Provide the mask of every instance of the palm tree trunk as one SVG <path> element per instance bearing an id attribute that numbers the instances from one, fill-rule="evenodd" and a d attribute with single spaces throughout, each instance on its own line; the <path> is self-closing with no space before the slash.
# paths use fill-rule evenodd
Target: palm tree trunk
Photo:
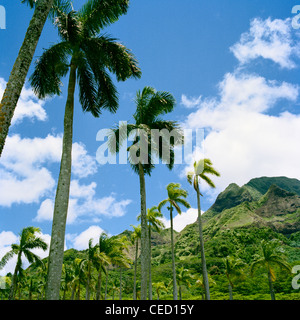
<path id="1" fill-rule="evenodd" d="M 206 262 L 205 256 L 204 243 L 202 226 L 201 209 L 200 198 L 200 194 L 198 190 L 197 192 L 197 197 L 198 213 L 198 217 L 199 231 L 200 241 L 201 257 L 202 265 L 203 281 L 205 294 L 206 300 L 210 300 L 209 284 L 208 277 Z"/>
<path id="2" fill-rule="evenodd" d="M 122 300 L 122 267 L 120 267 L 120 287 L 119 296 L 119 300 Z"/>
<path id="3" fill-rule="evenodd" d="M 91 276 L 90 265 L 89 265 L 88 266 L 88 272 L 87 276 L 86 291 L 86 300 L 90 300 L 90 280 Z M 89 261 L 88 263 L 89 264 Z"/>
<path id="4" fill-rule="evenodd" d="M 55 202 L 52 229 L 50 248 L 49 255 L 48 273 L 46 295 L 46 300 L 59 300 L 59 296 L 63 259 L 64 249 L 65 231 L 68 208 L 71 175 L 72 155 L 73 124 L 74 102 L 74 97 L 76 81 L 76 66 L 71 62 L 68 90 L 68 95 L 66 104 L 64 122 L 64 131 L 61 164 L 57 188 Z"/>
<path id="5" fill-rule="evenodd" d="M 170 207 L 170 212 L 171 230 L 171 241 L 172 259 L 172 263 L 173 281 L 173 300 L 178 300 L 177 288 L 176 275 L 175 259 L 174 246 L 173 229 L 173 217 L 172 213 L 173 209 L 171 205 Z"/>
<path id="6" fill-rule="evenodd" d="M 151 227 L 149 223 L 149 300 L 152 300 L 152 284 L 151 267 Z"/>
<path id="7" fill-rule="evenodd" d="M 268 274 L 269 286 L 271 298 L 271 300 L 276 300 L 275 297 L 275 295 L 273 285 L 271 273 L 268 267 Z"/>
<path id="8" fill-rule="evenodd" d="M 11 286 L 9 296 L 9 300 L 14 300 L 14 297 L 17 284 L 17 276 L 20 269 L 22 263 L 21 260 L 22 251 L 19 251 L 17 258 L 17 261 L 13 276 L 12 275 L 12 279 Z"/>
<path id="9" fill-rule="evenodd" d="M 107 300 L 107 292 L 108 278 L 108 274 L 106 274 L 105 290 L 105 300 Z"/>
<path id="10" fill-rule="evenodd" d="M 101 286 L 102 278 L 101 265 L 99 270 L 98 277 L 97 285 L 96 294 L 96 300 L 100 300 L 101 298 Z"/>
<path id="11" fill-rule="evenodd" d="M 136 280 L 137 270 L 137 266 L 138 250 L 138 238 L 136 241 L 136 245 L 135 260 L 134 278 L 134 282 L 133 295 L 133 300 L 137 300 L 136 287 Z"/>
<path id="12" fill-rule="evenodd" d="M 148 232 L 146 214 L 147 216 L 146 207 L 146 195 L 145 182 L 144 171 L 143 167 L 141 163 L 139 163 L 139 172 L 140 186 L 141 208 L 141 300 L 147 300 L 147 288 L 148 268 L 149 264 L 148 263 L 148 249 L 147 251 L 148 245 Z"/>
<path id="13" fill-rule="evenodd" d="M 45 23 L 51 8 L 55 0 L 38 0 L 34 13 L 31 20 L 17 58 L 12 69 L 7 85 L 0 104 L 0 156 L 1 156 L 14 112 L 23 87 L 31 63 L 41 34 Z"/>
<path id="14" fill-rule="evenodd" d="M 232 286 L 230 282 L 228 286 L 229 290 L 229 299 L 232 300 L 233 300 L 233 297 Z"/>

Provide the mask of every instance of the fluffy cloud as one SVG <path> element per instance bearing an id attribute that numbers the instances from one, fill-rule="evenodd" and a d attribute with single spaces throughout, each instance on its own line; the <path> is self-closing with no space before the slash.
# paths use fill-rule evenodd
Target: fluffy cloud
<path id="1" fill-rule="evenodd" d="M 8 252 L 11 250 L 11 245 L 15 243 L 19 243 L 19 236 L 15 235 L 13 232 L 9 231 L 2 231 L 0 234 L 0 259 Z M 34 249 L 31 251 L 42 259 L 48 256 L 49 254 L 50 240 L 51 238 L 49 234 L 45 234 L 41 233 L 41 234 L 37 235 L 42 238 L 48 245 L 48 248 L 45 252 L 41 249 Z M 3 269 L 0 270 L 0 276 L 4 276 L 9 272 L 13 273 L 16 265 L 17 259 L 16 255 L 14 257 L 10 259 Z M 28 261 L 23 256 L 22 259 L 23 266 L 22 266 L 25 270 L 29 265 Z"/>
<path id="2" fill-rule="evenodd" d="M 28 118 L 32 120 L 36 119 L 40 121 L 44 121 L 48 118 L 45 110 L 43 106 L 45 102 L 37 99 L 33 92 L 31 88 L 24 86 L 16 108 L 14 114 L 12 121 L 12 125 L 14 125 L 21 122 L 24 118 Z M 2 78 L 0 78 L 0 98 L 3 94 L 6 86 L 6 81 Z"/>
<path id="3" fill-rule="evenodd" d="M 262 77 L 251 75 L 234 73 L 236 74 L 226 74 L 219 86 L 219 96 L 201 102 L 198 106 L 198 110 L 190 114 L 185 125 L 191 128 L 206 128 L 207 134 L 204 141 L 205 154 L 196 156 L 207 157 L 211 159 L 215 168 L 221 173 L 221 178 L 214 178 L 218 189 L 214 192 L 219 192 L 232 182 L 244 184 L 254 177 L 265 176 L 277 176 L 282 175 L 290 177 L 300 178 L 300 150 L 297 146 L 300 140 L 300 115 L 294 114 L 287 111 L 283 112 L 278 115 L 266 114 L 279 103 L 284 107 L 282 99 L 297 102 L 299 87 L 283 82 L 268 81 Z M 205 183 L 201 188 L 208 189 Z"/>
<path id="4" fill-rule="evenodd" d="M 67 240 L 71 242 L 73 248 L 79 250 L 83 250 L 88 248 L 88 244 L 90 239 L 93 239 L 92 244 L 93 246 L 97 244 L 99 239 L 99 237 L 104 231 L 103 229 L 98 226 L 93 225 L 95 226 L 91 226 L 87 229 L 79 234 L 80 235 L 74 234 L 67 234 L 66 236 Z"/>
<path id="5" fill-rule="evenodd" d="M 22 138 L 18 135 L 8 136 L 1 158 L 0 171 L 0 185 L 6 186 L 0 194 L 0 205 L 5 206 L 10 206 L 14 203 L 31 203 L 40 201 L 42 197 L 52 193 L 55 186 L 55 181 L 49 169 L 49 165 L 60 162 L 62 146 L 62 135 L 53 136 L 49 134 L 46 138 L 41 138 L 37 137 L 32 139 L 26 138 Z M 72 173 L 79 178 L 86 177 L 97 172 L 97 164 L 94 158 L 88 154 L 84 144 L 74 143 L 72 153 Z"/>
<path id="6" fill-rule="evenodd" d="M 292 23 L 290 18 L 285 20 L 277 19 L 272 20 L 271 18 L 264 20 L 256 18 L 251 21 L 250 30 L 242 34 L 240 41 L 231 47 L 231 50 L 242 65 L 260 57 L 271 60 L 278 64 L 283 68 L 291 69 L 296 67 L 295 62 L 291 59 L 295 56 L 299 57 L 300 49 L 298 42 L 292 38 L 292 31 L 295 32 L 292 28 Z"/>
<path id="7" fill-rule="evenodd" d="M 173 228 L 178 232 L 179 232 L 185 228 L 185 226 L 186 226 L 193 223 L 197 220 L 198 214 L 198 210 L 194 208 L 191 208 L 186 211 L 187 212 L 182 212 L 181 214 L 177 214 L 173 219 Z M 171 224 L 169 219 L 165 217 L 164 216 L 161 220 L 165 225 L 166 228 L 170 228 Z"/>
<path id="8" fill-rule="evenodd" d="M 93 182 L 87 185 L 81 184 L 80 185 L 79 180 L 71 180 L 70 195 L 67 223 L 70 224 L 77 222 L 82 222 L 86 219 L 95 223 L 99 222 L 101 216 L 112 217 L 120 217 L 126 215 L 127 207 L 132 201 L 128 199 L 122 200 L 117 200 L 116 194 L 101 198 L 97 198 L 96 191 L 97 184 Z M 37 214 L 35 221 L 41 222 L 42 221 L 51 221 L 53 216 L 54 200 L 48 198 L 42 202 Z"/>

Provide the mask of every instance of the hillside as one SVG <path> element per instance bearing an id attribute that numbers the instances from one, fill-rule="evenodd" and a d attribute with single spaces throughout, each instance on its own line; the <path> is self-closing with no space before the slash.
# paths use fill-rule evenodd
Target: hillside
<path id="1" fill-rule="evenodd" d="M 268 284 L 264 272 L 254 275 L 250 275 L 249 265 L 258 257 L 260 250 L 260 244 L 263 239 L 269 241 L 276 239 L 282 244 L 286 259 L 291 266 L 300 265 L 300 181 L 283 177 L 268 178 L 267 177 L 253 179 L 241 187 L 233 183 L 220 193 L 215 202 L 203 215 L 203 228 L 207 266 L 211 279 L 211 299 L 228 299 L 228 283 L 225 274 L 224 258 L 230 256 L 239 258 L 245 265 L 243 278 L 234 281 L 234 295 L 236 299 L 269 299 Z M 195 280 L 201 276 L 201 264 L 198 225 L 197 220 L 194 224 L 187 225 L 181 232 L 175 232 L 175 250 L 177 271 L 186 269 L 194 278 L 190 278 L 190 284 L 182 284 L 182 299 L 202 299 L 201 287 L 197 287 Z M 169 288 L 172 277 L 170 237 L 170 229 L 165 229 L 160 233 L 152 232 L 151 244 L 152 262 L 152 284 L 163 283 Z M 274 284 L 277 298 L 285 300 L 300 299 L 300 293 L 291 287 L 292 275 L 276 269 L 276 280 Z M 122 269 L 122 283 L 123 299 L 132 299 L 132 292 L 134 268 L 133 264 L 129 269 Z M 120 282 L 120 268 L 109 267 L 107 290 L 108 296 Z M 71 265 L 76 258 L 83 258 L 87 256 L 87 251 L 79 251 L 72 249 L 65 251 L 64 265 Z M 128 255 L 133 262 L 135 257 L 135 247 L 133 243 L 129 248 Z M 161 294 L 161 299 L 172 299 L 171 288 Z M 126 229 L 118 236 L 125 236 L 130 240 L 132 231 Z M 138 260 L 137 279 L 139 285 L 140 260 Z M 35 268 L 29 268 L 26 272 L 35 273 Z M 84 288 L 80 296 L 84 300 Z M 93 276 L 97 280 L 96 270 Z"/>

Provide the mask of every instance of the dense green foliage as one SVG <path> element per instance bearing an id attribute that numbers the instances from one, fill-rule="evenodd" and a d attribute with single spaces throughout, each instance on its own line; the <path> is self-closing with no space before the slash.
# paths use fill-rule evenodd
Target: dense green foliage
<path id="1" fill-rule="evenodd" d="M 280 245 L 278 253 L 283 254 L 284 260 L 292 267 L 300 264 L 300 230 L 286 234 L 280 232 L 271 224 L 267 226 L 249 222 L 248 215 L 253 216 L 255 210 L 267 202 L 262 196 L 258 201 L 244 202 L 208 219 L 207 216 L 204 226 L 204 232 L 207 268 L 209 275 L 210 291 L 212 300 L 229 300 L 228 280 L 226 272 L 225 258 L 237 260 L 242 264 L 240 275 L 232 277 L 233 291 L 233 299 L 246 300 L 270 300 L 270 294 L 267 274 L 262 270 L 251 274 L 251 266 L 253 262 L 261 259 L 261 242 L 272 242 L 277 241 Z M 203 299 L 203 292 L 199 237 L 197 222 L 187 226 L 180 232 L 174 231 L 175 255 L 178 288 L 182 299 Z M 152 297 L 155 301 L 159 293 L 159 299 L 172 299 L 172 263 L 170 229 L 165 229 L 158 233 L 154 231 L 151 233 L 152 275 Z M 122 299 L 133 299 L 135 243 L 131 242 L 127 255 L 131 263 L 129 268 L 123 267 L 121 277 L 120 276 L 120 267 L 116 265 L 109 265 L 106 274 L 102 273 L 103 281 L 100 299 L 105 299 L 105 290 L 107 299 L 120 299 L 120 279 L 122 283 Z M 41 270 L 41 266 L 33 264 L 23 272 L 23 278 L 19 280 L 17 290 L 21 299 L 43 299 L 43 284 L 45 284 L 45 274 Z M 277 300 L 300 300 L 300 291 L 292 288 L 292 280 L 295 275 L 275 265 L 273 286 L 275 294 Z M 64 253 L 64 266 L 71 267 L 75 260 L 87 259 L 88 250 L 80 251 L 71 248 Z M 91 281 L 91 299 L 95 299 L 98 271 L 93 267 Z M 73 297 L 75 299 L 85 299 L 85 275 L 81 281 L 80 296 Z M 62 281 L 61 298 L 68 299 L 72 298 L 72 293 L 69 288 L 64 294 L 64 281 Z M 137 297 L 139 300 L 140 282 L 140 257 L 137 266 Z M 133 231 L 127 229 L 117 237 L 125 237 L 130 241 Z M 2 297 L 8 297 L 9 285 L 6 290 L 1 290 Z M 107 290 L 104 289 L 107 275 Z M 12 275 L 8 274 L 7 282 Z M 285 194 L 288 200 L 290 195 Z M 296 208 L 296 212 L 300 211 Z"/>

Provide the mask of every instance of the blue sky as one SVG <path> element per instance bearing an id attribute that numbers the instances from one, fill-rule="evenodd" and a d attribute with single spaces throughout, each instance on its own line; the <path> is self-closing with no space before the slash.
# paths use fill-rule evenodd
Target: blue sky
<path id="1" fill-rule="evenodd" d="M 111 127 L 120 121 L 131 122 L 135 107 L 133 100 L 136 92 L 147 86 L 172 93 L 177 101 L 175 110 L 164 118 L 179 121 L 184 128 L 195 130 L 200 128 L 205 130 L 204 150 L 195 150 L 190 162 L 177 165 L 171 173 L 163 164 L 158 165 L 150 178 L 146 178 L 147 198 L 147 208 L 156 205 L 167 196 L 166 185 L 171 182 L 179 182 L 188 192 L 192 209 L 183 211 L 183 215 L 175 217 L 175 229 L 180 230 L 187 224 L 196 221 L 196 201 L 193 189 L 188 185 L 184 174 L 193 160 L 203 156 L 209 157 L 221 174 L 221 178 L 214 178 L 217 188 L 213 191 L 203 184 L 202 210 L 207 210 L 213 202 L 217 194 L 233 182 L 242 185 L 254 177 L 267 176 L 286 176 L 300 179 L 300 157 L 299 74 L 300 58 L 299 31 L 292 27 L 292 9 L 298 1 L 261 0 L 161 1 L 131 0 L 130 10 L 118 22 L 103 31 L 118 39 L 134 52 L 142 71 L 142 79 L 116 83 L 119 94 L 119 111 L 114 115 L 104 112 L 98 120 L 83 112 L 77 98 L 75 102 L 73 165 L 70 205 L 66 234 L 66 248 L 86 248 L 90 237 L 97 238 L 101 230 L 114 235 L 137 224 L 136 217 L 139 213 L 139 178 L 128 165 L 99 165 L 96 159 L 96 152 L 101 143 L 95 139 L 99 129 Z M 50 241 L 52 210 L 59 168 L 66 85 L 65 79 L 61 96 L 41 101 L 37 100 L 27 83 L 18 105 L 0 163 L 0 258 L 8 249 L 10 244 L 16 241 L 21 228 L 31 225 L 40 227 L 46 240 Z M 1 0 L 0 4 L 6 9 L 6 30 L 0 30 L 0 95 L 4 89 L 33 12 L 18 1 Z M 57 30 L 48 22 L 41 37 L 34 60 L 42 53 L 42 49 L 58 41 Z M 84 1 L 74 1 L 75 10 L 80 8 Z M 169 223 L 166 211 L 164 222 Z M 34 70 L 32 64 L 28 76 Z"/>

